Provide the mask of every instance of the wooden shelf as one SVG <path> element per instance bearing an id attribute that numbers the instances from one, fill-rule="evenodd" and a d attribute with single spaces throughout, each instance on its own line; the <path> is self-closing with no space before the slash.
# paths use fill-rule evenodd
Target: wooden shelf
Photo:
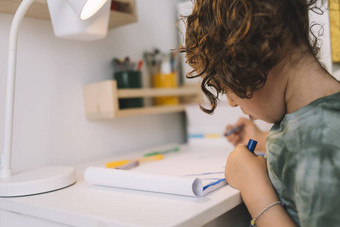
<path id="1" fill-rule="evenodd" d="M 83 89 L 84 93 L 86 115 L 88 119 L 111 119 L 119 117 L 122 117 L 151 114 L 158 114 L 176 112 L 185 111 L 185 104 L 196 102 L 199 102 L 201 98 L 201 93 L 198 86 L 189 86 L 178 88 L 161 89 L 159 88 L 131 89 L 117 89 L 117 85 L 115 80 L 109 80 L 100 82 L 84 85 Z M 133 98 L 140 97 L 144 98 L 155 97 L 160 97 L 164 96 L 176 96 L 183 97 L 183 101 L 178 105 L 155 106 L 125 109 L 119 109 L 119 105 L 118 102 L 119 98 Z"/>
<path id="2" fill-rule="evenodd" d="M 116 27 L 135 22 L 137 21 L 136 6 L 135 0 L 114 0 L 118 2 L 122 2 L 130 4 L 130 13 L 115 11 L 111 11 L 110 13 L 109 28 L 113 28 Z M 41 19 L 50 20 L 50 16 L 47 5 L 46 0 L 36 0 L 29 9 L 25 16 L 33 18 Z M 14 14 L 22 0 L 0 0 L 0 13 L 10 14 Z"/>

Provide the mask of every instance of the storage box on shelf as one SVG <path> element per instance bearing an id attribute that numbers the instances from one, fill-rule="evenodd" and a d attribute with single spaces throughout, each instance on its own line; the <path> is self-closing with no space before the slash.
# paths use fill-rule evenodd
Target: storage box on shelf
<path id="1" fill-rule="evenodd" d="M 112 28 L 127 24 L 132 23 L 137 21 L 136 6 L 135 0 L 111 0 L 112 4 L 117 3 L 125 4 L 124 8 L 120 11 L 115 10 L 111 10 L 110 13 L 109 28 Z M 32 5 L 25 16 L 40 19 L 44 19 L 49 20 L 50 18 L 49 12 L 47 7 L 46 0 L 36 0 Z M 22 0 L 0 0 L 0 13 L 10 14 L 14 14 Z"/>
<path id="2" fill-rule="evenodd" d="M 136 115 L 155 114 L 185 111 L 185 103 L 199 102 L 201 98 L 201 92 L 197 85 L 193 85 L 177 88 L 171 88 L 167 89 L 161 88 L 127 89 L 117 89 L 117 84 L 115 80 L 108 80 L 100 82 L 88 84 L 83 87 L 84 94 L 86 115 L 88 119 L 110 119 L 118 117 L 132 116 Z M 119 98 L 131 98 L 142 97 L 142 98 L 159 97 L 164 96 L 183 96 L 182 102 L 178 105 L 158 106 L 149 106 L 140 108 L 120 109 L 118 103 Z"/>

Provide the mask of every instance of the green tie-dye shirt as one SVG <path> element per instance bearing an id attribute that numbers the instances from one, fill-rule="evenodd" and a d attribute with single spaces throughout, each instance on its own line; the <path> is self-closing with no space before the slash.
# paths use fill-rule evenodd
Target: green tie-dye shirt
<path id="1" fill-rule="evenodd" d="M 293 113 L 287 114 L 281 122 L 274 124 L 268 135 L 267 142 L 267 164 L 269 177 L 281 201 L 286 203 L 286 209 L 290 216 L 299 226 L 306 227 L 331 227 L 340 226 L 340 93 L 318 99 L 306 106 Z"/>

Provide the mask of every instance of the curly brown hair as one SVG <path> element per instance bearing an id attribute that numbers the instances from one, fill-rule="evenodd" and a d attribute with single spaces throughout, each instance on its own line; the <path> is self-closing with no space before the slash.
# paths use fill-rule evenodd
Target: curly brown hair
<path id="1" fill-rule="evenodd" d="M 305 47 L 305 50 L 316 56 L 318 49 L 316 36 L 311 33 L 308 14 L 311 7 L 315 6 L 316 0 L 217 0 L 193 0 L 194 6 L 193 13 L 186 18 L 186 29 L 185 46 L 180 48 L 180 52 L 186 52 L 187 63 L 195 69 L 186 76 L 190 78 L 203 76 L 201 87 L 211 105 L 211 110 L 200 106 L 205 113 L 212 113 L 216 109 L 219 94 L 230 90 L 241 98 L 251 98 L 254 91 L 264 86 L 269 71 L 283 59 L 288 51 L 287 47 Z M 209 87 L 213 87 L 217 94 L 211 93 Z"/>

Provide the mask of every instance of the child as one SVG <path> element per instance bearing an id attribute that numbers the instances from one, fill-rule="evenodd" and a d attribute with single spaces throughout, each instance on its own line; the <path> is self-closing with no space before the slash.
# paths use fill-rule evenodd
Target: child
<path id="1" fill-rule="evenodd" d="M 322 66 L 316 58 L 317 50 L 316 39 L 311 39 L 308 12 L 316 0 L 195 0 L 193 12 L 187 19 L 186 41 L 182 51 L 186 52 L 187 61 L 194 69 L 195 75 L 203 78 L 201 87 L 211 104 L 211 109 L 201 107 L 204 112 L 213 113 L 220 93 L 226 94 L 230 105 L 234 107 L 238 106 L 252 119 L 260 119 L 274 124 L 268 135 L 258 130 L 251 120 L 241 119 L 234 126 L 245 125 L 241 131 L 227 138 L 237 146 L 228 158 L 225 173 L 227 182 L 232 186 L 239 189 L 243 199 L 253 219 L 252 223 L 258 226 L 277 227 L 281 226 L 326 227 L 340 226 L 340 84 Z M 266 159 L 248 151 L 245 144 L 250 137 L 259 140 L 258 147 L 267 152 Z"/>

